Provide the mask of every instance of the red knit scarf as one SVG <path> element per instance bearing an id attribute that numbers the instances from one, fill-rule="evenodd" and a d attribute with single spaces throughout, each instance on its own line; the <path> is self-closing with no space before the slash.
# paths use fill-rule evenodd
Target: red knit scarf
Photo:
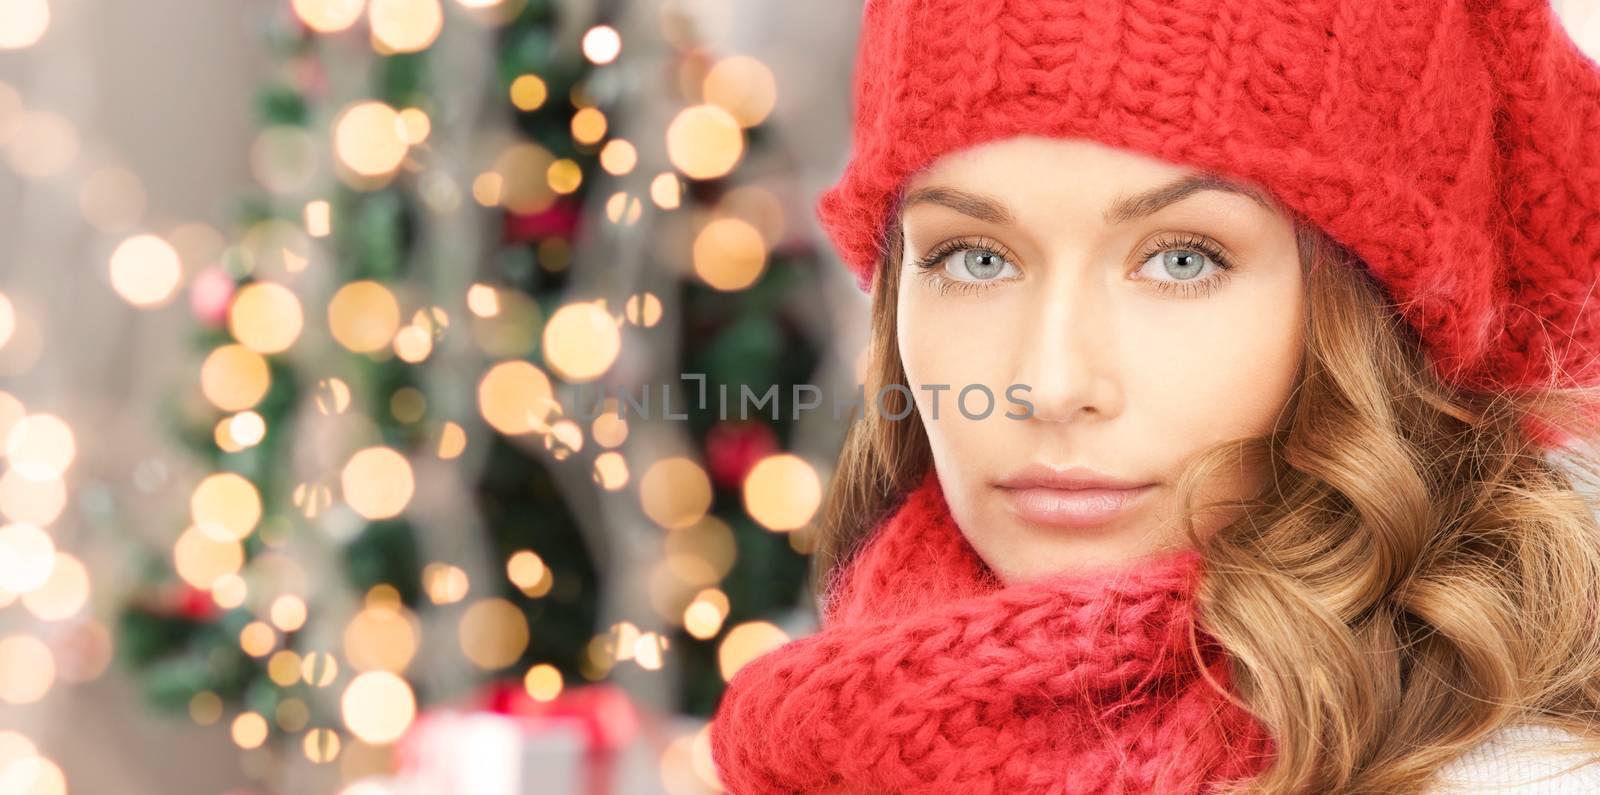
<path id="1" fill-rule="evenodd" d="M 885 521 L 846 569 L 824 603 L 821 632 L 786 643 L 740 668 L 727 687 L 711 726 L 712 756 L 723 784 L 732 795 L 791 793 L 1019 795 L 1025 793 L 1200 793 L 1212 782 L 1249 776 L 1270 761 L 1273 743 L 1256 721 L 1212 688 L 1203 675 L 1230 686 L 1224 651 L 1194 623 L 1194 590 L 1204 559 L 1192 548 L 1164 550 L 1130 562 L 1005 585 L 984 564 L 951 518 L 936 476 L 932 472 Z M 1198 662 L 1188 651 L 1191 628 L 1201 644 Z"/>

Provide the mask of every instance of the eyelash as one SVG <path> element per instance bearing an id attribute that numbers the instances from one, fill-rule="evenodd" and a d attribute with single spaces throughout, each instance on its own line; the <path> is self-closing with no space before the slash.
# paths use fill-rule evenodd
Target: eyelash
<path id="1" fill-rule="evenodd" d="M 1177 281 L 1151 280 L 1159 292 L 1168 293 L 1178 289 L 1192 298 L 1208 295 L 1225 280 L 1235 264 L 1220 246 L 1207 238 L 1190 233 L 1158 237 L 1137 258 L 1141 266 L 1156 254 L 1175 249 L 1195 251 L 1205 255 L 1216 264 L 1218 272 L 1204 279 Z M 944 276 L 937 266 L 952 253 L 972 249 L 994 254 L 1012 263 L 1016 259 L 1004 245 L 987 238 L 979 237 L 950 240 L 940 244 L 914 263 L 922 276 L 931 280 L 940 293 L 981 291 L 992 286 L 992 282 L 955 280 Z"/>

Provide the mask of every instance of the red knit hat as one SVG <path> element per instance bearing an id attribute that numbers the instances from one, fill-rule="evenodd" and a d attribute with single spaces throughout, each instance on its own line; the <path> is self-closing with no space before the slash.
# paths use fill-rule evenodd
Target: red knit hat
<path id="1" fill-rule="evenodd" d="M 839 183 L 822 194 L 815 211 L 864 291 L 888 249 L 886 234 L 909 176 L 945 153 L 1017 134 L 1086 138 L 1261 185 L 1360 257 L 1421 335 L 1442 378 L 1468 387 L 1593 383 L 1600 374 L 1600 296 L 1589 306 L 1600 265 L 1600 68 L 1577 49 L 1543 0 L 877 0 L 867 0 L 857 56 L 853 155 Z"/>

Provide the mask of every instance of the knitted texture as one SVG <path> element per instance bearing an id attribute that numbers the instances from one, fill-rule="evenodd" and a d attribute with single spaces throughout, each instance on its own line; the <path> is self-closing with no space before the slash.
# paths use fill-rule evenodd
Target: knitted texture
<path id="1" fill-rule="evenodd" d="M 1224 653 L 1196 623 L 1194 589 L 1203 570 L 1200 553 L 1187 548 L 1160 551 L 1123 563 L 1007 584 L 996 579 L 952 520 L 936 476 L 932 472 L 876 530 L 829 590 L 821 632 L 789 642 L 745 664 L 730 681 L 711 724 L 712 755 L 722 783 L 732 795 L 820 792 L 989 795 L 1039 793 L 1197 793 L 1213 782 L 1250 776 L 1271 760 L 1272 742 L 1257 722 L 1204 679 L 1207 674 L 1226 690 L 1230 681 Z M 1199 657 L 1189 653 L 1191 631 L 1200 643 Z"/>
<path id="2" fill-rule="evenodd" d="M 908 178 L 946 152 L 1020 134 L 1089 139 L 1259 185 L 1358 255 L 1420 335 L 1441 378 L 1468 387 L 1588 384 L 1600 377 L 1600 301 L 1592 302 L 1600 251 L 1600 68 L 1576 48 L 1545 0 L 870 0 L 865 5 L 853 91 L 853 150 L 843 177 L 816 202 L 816 214 L 864 291 L 890 249 L 886 237 Z"/>

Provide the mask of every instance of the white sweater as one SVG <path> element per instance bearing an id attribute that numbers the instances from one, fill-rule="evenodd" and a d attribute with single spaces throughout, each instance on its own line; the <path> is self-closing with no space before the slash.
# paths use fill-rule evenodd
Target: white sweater
<path id="1" fill-rule="evenodd" d="M 1442 768 L 1439 774 L 1439 788 L 1428 795 L 1466 795 L 1478 793 L 1502 793 L 1506 795 L 1587 795 L 1600 792 L 1600 759 L 1590 758 L 1575 750 L 1557 747 L 1557 743 L 1575 738 L 1564 730 L 1536 724 L 1515 724 L 1500 730 Z"/>

